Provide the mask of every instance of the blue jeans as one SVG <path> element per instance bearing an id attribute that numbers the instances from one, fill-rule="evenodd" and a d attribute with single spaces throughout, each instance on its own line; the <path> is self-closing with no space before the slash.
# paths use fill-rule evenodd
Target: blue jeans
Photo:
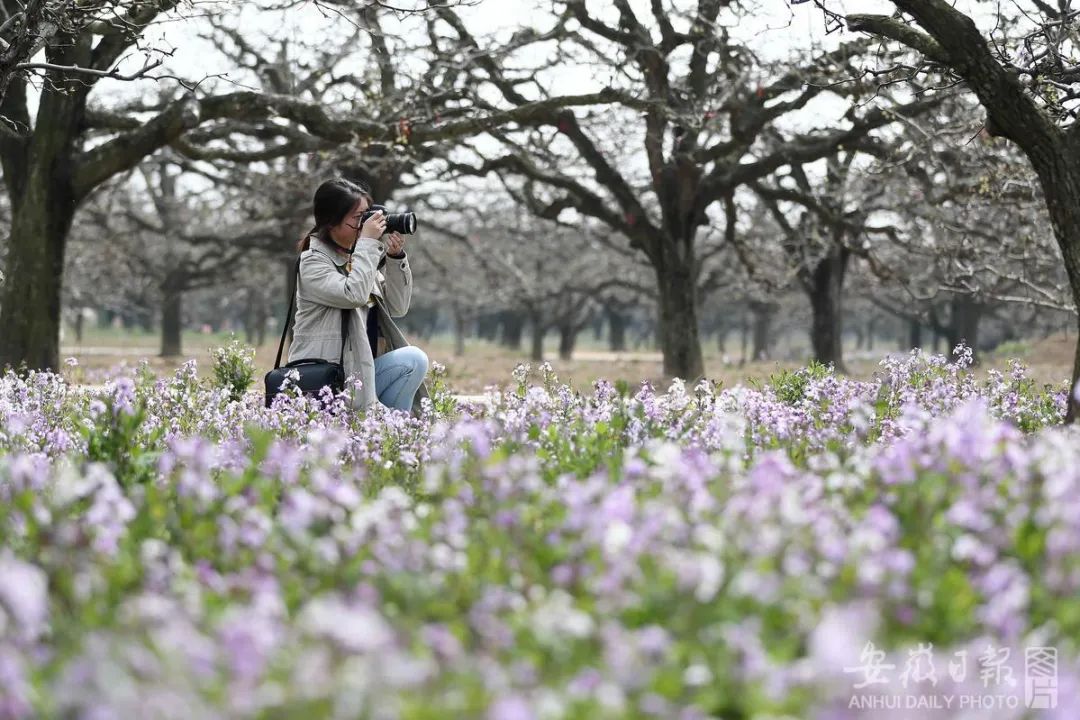
<path id="1" fill-rule="evenodd" d="M 428 369 L 428 359 L 425 353 L 417 347 L 409 346 L 387 352 L 374 360 L 376 394 L 379 401 L 386 406 L 407 411 L 411 409 L 415 394 L 420 386 Z"/>

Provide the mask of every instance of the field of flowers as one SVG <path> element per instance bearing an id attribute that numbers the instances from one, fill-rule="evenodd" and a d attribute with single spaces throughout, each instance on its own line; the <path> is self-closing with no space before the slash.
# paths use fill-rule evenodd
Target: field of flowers
<path id="1" fill-rule="evenodd" d="M 886 361 L 872 382 L 850 381 L 816 365 L 754 387 L 672 386 L 665 391 L 598 382 L 590 394 L 577 394 L 546 369 L 518 368 L 512 385 L 486 405 L 460 406 L 439 382 L 424 417 L 375 410 L 362 417 L 344 411 L 342 402 L 283 397 L 270 410 L 223 366 L 216 382 L 199 381 L 190 363 L 166 379 L 138 371 L 94 393 L 48 373 L 0 375 L 0 718 L 639 718 L 1080 717 L 1080 430 L 1057 427 L 1068 387 L 1036 387 L 1020 365 L 978 381 L 962 360 L 916 354 Z M 1033 709 L 1026 648 L 1054 650 L 1054 708 Z"/>

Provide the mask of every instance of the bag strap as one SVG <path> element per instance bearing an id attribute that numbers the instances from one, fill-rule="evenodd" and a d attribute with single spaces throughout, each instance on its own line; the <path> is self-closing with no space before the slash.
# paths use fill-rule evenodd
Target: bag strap
<path id="1" fill-rule="evenodd" d="M 275 360 L 274 369 L 279 369 L 284 346 L 285 339 L 293 319 L 295 305 L 296 289 L 290 296 L 289 305 Z M 349 333 L 349 309 L 342 309 L 341 314 L 342 346 L 339 364 L 344 365 L 344 355 Z M 301 257 L 297 257 L 295 271 L 296 285 L 298 289 L 299 284 L 299 278 Z"/>
<path id="2" fill-rule="evenodd" d="M 292 321 L 297 291 L 295 289 L 290 295 L 289 305 L 275 360 L 274 369 L 279 369 L 283 351 L 285 339 Z M 295 270 L 295 275 L 297 287 L 299 283 L 299 275 L 301 258 L 298 255 Z"/>
<path id="3" fill-rule="evenodd" d="M 342 341 L 342 347 L 339 363 L 344 369 L 344 356 L 349 333 L 349 315 L 352 310 L 342 309 L 341 313 Z"/>

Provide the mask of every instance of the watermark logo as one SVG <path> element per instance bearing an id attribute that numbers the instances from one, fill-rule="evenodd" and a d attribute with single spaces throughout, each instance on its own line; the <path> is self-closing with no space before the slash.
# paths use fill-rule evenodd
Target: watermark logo
<path id="1" fill-rule="evenodd" d="M 907 651 L 907 658 L 899 675 L 894 677 L 898 664 L 888 661 L 889 654 L 868 641 L 860 653 L 859 664 L 842 668 L 844 673 L 857 676 L 852 682 L 853 693 L 848 705 L 850 709 L 874 709 L 983 710 L 1020 708 L 1022 700 L 1025 709 L 1056 709 L 1058 692 L 1058 649 L 1051 647 L 1028 647 L 1024 649 L 1024 694 L 1020 698 L 1017 662 L 1011 648 L 988 644 L 981 652 L 973 653 L 969 678 L 969 650 L 954 651 L 944 662 L 935 662 L 933 643 L 921 643 Z"/>
<path id="2" fill-rule="evenodd" d="M 895 665 L 883 663 L 887 653 L 876 648 L 873 642 L 868 642 L 860 655 L 860 660 L 863 664 L 859 666 L 843 668 L 845 673 L 859 673 L 863 674 L 863 680 L 853 686 L 857 690 L 871 685 L 886 684 L 890 681 L 884 671 L 895 669 Z"/>
<path id="3" fill-rule="evenodd" d="M 992 646 L 988 645 L 985 651 L 979 656 L 980 674 L 984 687 L 1000 687 L 1004 684 L 1015 688 L 1016 682 L 1013 676 L 1012 668 L 1006 665 L 1011 652 L 1009 648 L 1000 648 L 996 649 Z"/>
<path id="4" fill-rule="evenodd" d="M 961 683 L 966 679 L 967 669 L 967 651 L 959 651 L 953 654 L 958 659 L 949 661 L 948 666 L 949 677 L 956 683 Z"/>
<path id="5" fill-rule="evenodd" d="M 909 682 L 916 684 L 927 682 L 936 687 L 938 680 L 933 661 L 933 643 L 919 644 L 916 649 L 907 651 L 909 656 L 903 673 L 900 678 L 901 684 L 904 688 L 908 687 Z"/>
<path id="6" fill-rule="evenodd" d="M 1025 706 L 1034 709 L 1056 709 L 1058 693 L 1057 684 L 1058 678 L 1057 649 L 1052 647 L 1027 647 L 1025 651 Z"/>

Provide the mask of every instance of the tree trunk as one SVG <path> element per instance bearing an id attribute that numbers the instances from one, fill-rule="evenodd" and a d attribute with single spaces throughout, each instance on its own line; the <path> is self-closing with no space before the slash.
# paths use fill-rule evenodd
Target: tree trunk
<path id="1" fill-rule="evenodd" d="M 476 324 L 476 333 L 479 338 L 492 342 L 496 340 L 500 323 L 500 315 L 488 313 L 477 317 Z"/>
<path id="2" fill-rule="evenodd" d="M 182 355 L 182 306 L 183 292 L 175 286 L 167 284 L 163 291 L 163 299 L 161 317 L 161 357 L 176 357 Z"/>
<path id="3" fill-rule="evenodd" d="M 454 348 L 454 354 L 457 358 L 464 356 L 465 352 L 466 319 L 464 310 L 456 304 L 453 309 L 454 325 L 454 337 L 455 341 Z"/>
<path id="4" fill-rule="evenodd" d="M 80 92 L 77 78 L 62 80 L 50 76 L 41 92 L 32 136 L 23 140 L 0 136 L 0 162 L 10 203 L 11 227 L 0 307 L 0 367 L 25 365 L 31 369 L 59 368 L 59 339 L 62 279 L 67 237 L 80 199 L 73 185 L 75 140 L 83 123 L 86 93 Z M 0 113 L 9 124 L 13 119 L 30 127 L 25 80 L 14 80 L 0 103 Z M 90 60 L 90 38 L 86 35 L 62 50 L 53 49 L 46 55 L 49 62 L 87 64 Z"/>
<path id="5" fill-rule="evenodd" d="M 599 341 L 603 338 L 604 322 L 604 317 L 596 314 L 590 322 L 593 333 L 594 340 Z"/>
<path id="6" fill-rule="evenodd" d="M 626 350 L 627 319 L 624 314 L 616 310 L 609 308 L 605 308 L 605 313 L 608 324 L 609 331 L 608 340 L 610 352 L 622 352 Z"/>
<path id="7" fill-rule="evenodd" d="M 750 312 L 744 312 L 740 326 L 740 366 L 744 366 L 749 359 L 748 353 L 751 325 Z"/>
<path id="8" fill-rule="evenodd" d="M 908 323 L 908 349 L 922 348 L 922 327 L 919 321 L 915 319 L 910 319 Z"/>
<path id="9" fill-rule="evenodd" d="M 678 377 L 692 383 L 697 381 L 704 373 L 702 351 L 699 338 L 695 274 L 690 270 L 689 263 L 679 262 L 673 257 L 668 256 L 668 265 L 656 268 L 659 296 L 658 333 L 663 360 L 663 373 L 670 377 Z"/>
<path id="10" fill-rule="evenodd" d="M 876 320 L 874 316 L 871 316 L 866 323 L 865 336 L 866 334 L 866 349 L 869 351 L 873 351 L 874 347 L 874 340 Z"/>
<path id="11" fill-rule="evenodd" d="M 564 323 L 559 326 L 559 356 L 562 361 L 571 361 L 577 338 L 580 328 L 576 327 L 571 323 Z"/>
<path id="12" fill-rule="evenodd" d="M 831 364 L 839 371 L 843 370 L 842 333 L 842 289 L 845 272 L 849 257 L 849 252 L 841 246 L 834 246 L 826 257 L 820 261 L 810 274 L 808 286 L 808 293 L 812 311 L 811 340 L 815 359 L 822 364 Z"/>
<path id="13" fill-rule="evenodd" d="M 544 358 L 543 349 L 543 343 L 546 332 L 546 328 L 541 324 L 538 318 L 534 316 L 532 319 L 530 332 L 531 336 L 531 346 L 530 359 L 534 362 L 542 362 Z"/>
<path id="14" fill-rule="evenodd" d="M 81 345 L 83 341 L 84 325 L 85 319 L 84 312 L 84 308 L 79 307 L 76 313 L 74 326 L 76 343 Z"/>
<path id="15" fill-rule="evenodd" d="M 1065 422 L 1070 423 L 1074 422 L 1080 414 L 1080 399 L 1076 399 L 1077 392 L 1076 388 L 1080 385 L 1080 332 L 1078 332 L 1078 340 L 1075 352 L 1069 396 L 1066 401 L 1067 403 Z M 1080 296 L 1080 290 L 1074 283 L 1074 296 Z M 1080 297 L 1074 297 L 1074 301 L 1080 309 Z M 1078 331 L 1080 331 L 1080 314 L 1078 314 Z"/>
<path id="16" fill-rule="evenodd" d="M 1080 139 L 1071 128 L 1066 134 L 1062 134 L 1063 142 L 1035 142 L 1044 138 L 1032 134 L 1025 138 L 1027 142 L 1022 146 L 1039 177 L 1054 233 L 1062 254 L 1063 262 L 1069 282 L 1074 306 L 1080 309 L 1080 161 L 1077 154 L 1080 150 Z M 1073 423 L 1080 415 L 1080 400 L 1076 396 L 1075 390 L 1080 379 L 1080 335 L 1076 343 L 1070 388 L 1066 401 L 1065 423 Z"/>
<path id="17" fill-rule="evenodd" d="M 522 346 L 525 319 L 522 313 L 515 311 L 508 311 L 502 316 L 500 344 L 511 350 L 520 351 Z"/>
<path id="18" fill-rule="evenodd" d="M 774 303 L 752 302 L 750 306 L 753 315 L 752 332 L 752 351 L 751 356 L 754 361 L 768 360 L 771 341 L 771 325 L 777 307 Z"/>
<path id="19" fill-rule="evenodd" d="M 36 163 L 26 179 L 27 187 L 22 197 L 12 200 L 12 224 L 0 310 L 0 366 L 17 367 L 24 363 L 31 369 L 57 369 L 59 365 L 59 330 L 61 315 L 61 291 L 66 241 L 74 213 L 74 205 L 65 182 Z"/>
<path id="20" fill-rule="evenodd" d="M 948 338 L 950 345 L 948 349 L 951 354 L 961 342 L 972 350 L 973 356 L 977 362 L 978 328 L 982 310 L 982 305 L 970 296 L 954 296 L 951 303 L 951 332 Z"/>

